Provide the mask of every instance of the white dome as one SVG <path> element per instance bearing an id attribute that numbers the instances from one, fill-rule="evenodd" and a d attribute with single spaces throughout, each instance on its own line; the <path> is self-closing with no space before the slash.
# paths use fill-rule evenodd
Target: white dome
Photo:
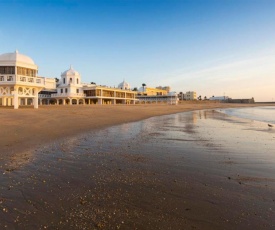
<path id="1" fill-rule="evenodd" d="M 69 67 L 71 68 L 67 70 L 62 73 L 62 76 L 66 75 L 65 76 L 71 75 L 69 76 L 80 76 L 79 72 L 78 72 L 75 70 L 74 70 L 72 66 Z"/>
<path id="2" fill-rule="evenodd" d="M 145 92 L 147 87 L 148 86 L 143 86 L 145 87 L 140 87 L 138 90 L 138 92 Z"/>
<path id="3" fill-rule="evenodd" d="M 13 53 L 7 53 L 0 55 L 0 62 L 18 62 L 30 65 L 35 65 L 34 61 L 29 57 L 22 54 L 20 54 L 17 50 Z"/>
<path id="4" fill-rule="evenodd" d="M 125 90 L 129 90 L 131 87 L 129 83 L 125 82 L 125 80 L 119 84 L 118 87 L 119 88 Z"/>

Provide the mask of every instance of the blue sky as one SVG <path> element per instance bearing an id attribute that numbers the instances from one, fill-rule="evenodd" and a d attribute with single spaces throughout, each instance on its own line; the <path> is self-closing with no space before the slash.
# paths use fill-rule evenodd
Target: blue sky
<path id="1" fill-rule="evenodd" d="M 140 87 L 143 82 L 152 87 L 170 85 L 173 91 L 184 92 L 193 90 L 204 97 L 227 95 L 233 98 L 248 98 L 253 97 L 258 101 L 268 101 L 275 100 L 275 0 L 174 0 L 164 1 L 158 0 L 82 1 L 68 1 L 0 0 L 0 53 L 12 52 L 17 49 L 22 53 L 32 58 L 39 67 L 39 75 L 49 77 L 60 77 L 60 73 L 69 68 L 70 64 L 81 73 L 83 82 L 89 82 L 93 81 L 98 84 L 112 86 L 117 85 L 124 79 L 130 83 L 132 87 Z"/>

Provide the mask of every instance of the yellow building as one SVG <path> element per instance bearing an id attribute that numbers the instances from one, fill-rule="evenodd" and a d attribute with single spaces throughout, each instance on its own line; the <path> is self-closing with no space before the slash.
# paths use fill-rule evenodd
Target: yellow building
<path id="1" fill-rule="evenodd" d="M 161 90 L 159 87 L 155 88 L 144 87 L 143 89 L 143 87 L 139 89 L 138 95 L 147 96 L 163 96 L 168 94 L 170 92 L 166 90 L 161 88 Z"/>
<path id="2" fill-rule="evenodd" d="M 159 103 L 176 104 L 178 103 L 178 99 L 176 93 L 174 92 L 170 92 L 170 88 L 169 86 L 163 87 L 160 86 L 155 88 L 151 88 L 144 86 L 139 89 L 139 91 L 137 95 L 138 103 L 141 104 L 155 104 Z"/>
<path id="3" fill-rule="evenodd" d="M 89 86 L 87 85 L 88 86 L 83 86 L 83 91 L 85 95 L 85 104 L 135 104 L 136 100 L 136 96 L 137 92 L 129 90 L 118 88 L 114 88 L 103 86 L 93 85 Z"/>

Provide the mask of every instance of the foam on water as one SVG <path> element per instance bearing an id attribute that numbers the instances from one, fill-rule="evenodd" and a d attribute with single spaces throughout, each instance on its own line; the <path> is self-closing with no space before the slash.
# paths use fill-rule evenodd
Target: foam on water
<path id="1" fill-rule="evenodd" d="M 235 116 L 241 118 L 253 120 L 263 122 L 270 123 L 274 125 L 275 125 L 275 106 L 267 106 L 263 107 L 259 107 L 241 108 L 235 108 L 225 109 L 221 111 L 231 116 Z"/>

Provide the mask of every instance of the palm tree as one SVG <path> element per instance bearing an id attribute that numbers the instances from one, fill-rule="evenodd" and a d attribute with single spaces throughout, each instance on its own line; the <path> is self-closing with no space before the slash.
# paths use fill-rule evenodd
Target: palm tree
<path id="1" fill-rule="evenodd" d="M 57 78 L 55 78 L 55 82 L 58 83 L 59 81 L 59 79 Z"/>
<path id="2" fill-rule="evenodd" d="M 198 98 L 198 100 L 201 100 L 201 94 Z"/>
<path id="3" fill-rule="evenodd" d="M 143 93 L 144 92 L 144 88 L 146 85 L 144 82 L 142 85 L 143 89 Z"/>
<path id="4" fill-rule="evenodd" d="M 136 87 L 132 90 L 134 91 L 138 91 L 137 87 Z"/>
<path id="5" fill-rule="evenodd" d="M 95 84 L 96 86 L 96 83 L 94 82 L 89 83 L 91 84 Z"/>
<path id="6" fill-rule="evenodd" d="M 207 97 L 205 95 L 204 100 L 207 100 Z"/>

